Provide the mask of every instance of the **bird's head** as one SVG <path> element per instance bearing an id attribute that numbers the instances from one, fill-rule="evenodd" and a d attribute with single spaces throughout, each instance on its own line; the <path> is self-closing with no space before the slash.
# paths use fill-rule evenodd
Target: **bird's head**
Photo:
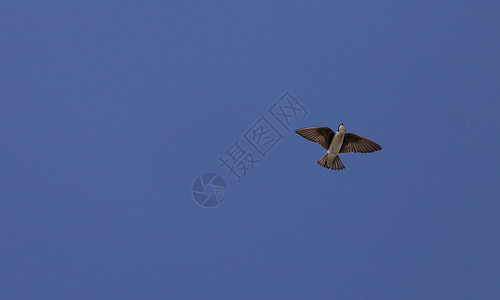
<path id="1" fill-rule="evenodd" d="M 341 123 L 338 127 L 338 131 L 344 133 L 345 133 L 345 127 L 343 123 Z"/>

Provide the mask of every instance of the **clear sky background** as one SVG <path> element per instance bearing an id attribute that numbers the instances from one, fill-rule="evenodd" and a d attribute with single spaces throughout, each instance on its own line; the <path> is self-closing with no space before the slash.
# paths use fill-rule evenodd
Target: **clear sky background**
<path id="1" fill-rule="evenodd" d="M 129 1 L 1 1 L 0 14 L 0 299 L 500 299 L 500 160 L 498 152 L 500 145 L 500 5 L 498 1 L 390 1 L 259 2 Z M 276 127 L 284 137 L 239 184 L 219 164 L 218 158 L 255 123 L 287 90 L 308 109 L 308 116 L 294 120 L 291 131 Z M 293 133 L 293 129 L 310 126 L 328 126 L 334 129 L 342 122 L 353 132 L 378 142 L 384 149 L 373 154 L 342 154 L 345 171 L 329 171 L 315 164 L 325 150 Z M 191 186 L 198 175 L 208 172 L 218 173 L 227 181 L 227 196 L 220 206 L 208 209 L 199 206 L 191 197 Z"/>

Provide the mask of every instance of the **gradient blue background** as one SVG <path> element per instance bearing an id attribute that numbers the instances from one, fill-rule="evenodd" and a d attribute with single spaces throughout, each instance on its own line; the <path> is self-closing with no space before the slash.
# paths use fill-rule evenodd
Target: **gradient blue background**
<path id="1" fill-rule="evenodd" d="M 420 1 L 228 2 L 104 1 L 2 1 L 0 11 L 0 299 L 500 299 L 500 175 L 499 140 L 500 120 L 500 5 L 498 1 L 433 1 Z M 309 109 L 307 118 L 296 121 L 295 127 L 346 125 L 347 130 L 375 140 L 385 149 L 373 154 L 343 154 L 345 170 L 334 173 L 315 164 L 325 150 L 290 132 L 239 185 L 219 168 L 217 158 L 287 90 Z M 193 180 L 203 172 L 218 172 L 228 180 L 228 196 L 220 206 L 210 209 L 199 207 L 189 195 Z"/>

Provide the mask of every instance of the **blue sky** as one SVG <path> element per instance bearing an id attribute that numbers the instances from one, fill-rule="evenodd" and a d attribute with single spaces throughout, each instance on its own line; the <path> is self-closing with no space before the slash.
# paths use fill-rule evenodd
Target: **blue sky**
<path id="1" fill-rule="evenodd" d="M 165 2 L 88 1 L 84 3 L 53 1 L 3 1 L 0 8 L 0 299 L 500 299 L 500 262 L 499 117 L 500 111 L 500 6 L 497 1 L 437 1 L 429 1 L 219 2 Z M 315 163 L 325 152 L 320 146 L 299 137 L 292 130 L 309 126 L 328 126 L 334 129 L 343 122 L 348 130 L 378 142 L 384 150 L 370 154 L 343 154 L 344 171 L 325 170 Z M 237 140 L 244 141 L 244 133 L 261 117 L 268 118 L 283 137 L 238 184 L 221 165 L 218 158 Z M 198 206 L 191 196 L 191 186 L 200 173 L 216 172 L 227 182 L 227 196 L 219 206 L 209 209 Z M 288 91 L 307 109 L 307 115 L 294 119 L 288 131 L 274 120 L 267 110 Z"/>

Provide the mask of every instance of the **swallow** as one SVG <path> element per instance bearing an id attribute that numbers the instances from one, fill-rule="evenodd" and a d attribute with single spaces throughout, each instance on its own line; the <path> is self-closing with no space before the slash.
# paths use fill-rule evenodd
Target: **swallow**
<path id="1" fill-rule="evenodd" d="M 323 148 L 327 150 L 327 153 L 318 160 L 317 163 L 324 168 L 335 170 L 346 169 L 338 155 L 341 153 L 355 152 L 360 153 L 371 153 L 382 149 L 382 147 L 376 143 L 370 140 L 353 133 L 347 133 L 343 123 L 338 126 L 337 133 L 327 127 L 310 127 L 298 129 L 295 132 L 306 139 L 320 144 Z"/>

